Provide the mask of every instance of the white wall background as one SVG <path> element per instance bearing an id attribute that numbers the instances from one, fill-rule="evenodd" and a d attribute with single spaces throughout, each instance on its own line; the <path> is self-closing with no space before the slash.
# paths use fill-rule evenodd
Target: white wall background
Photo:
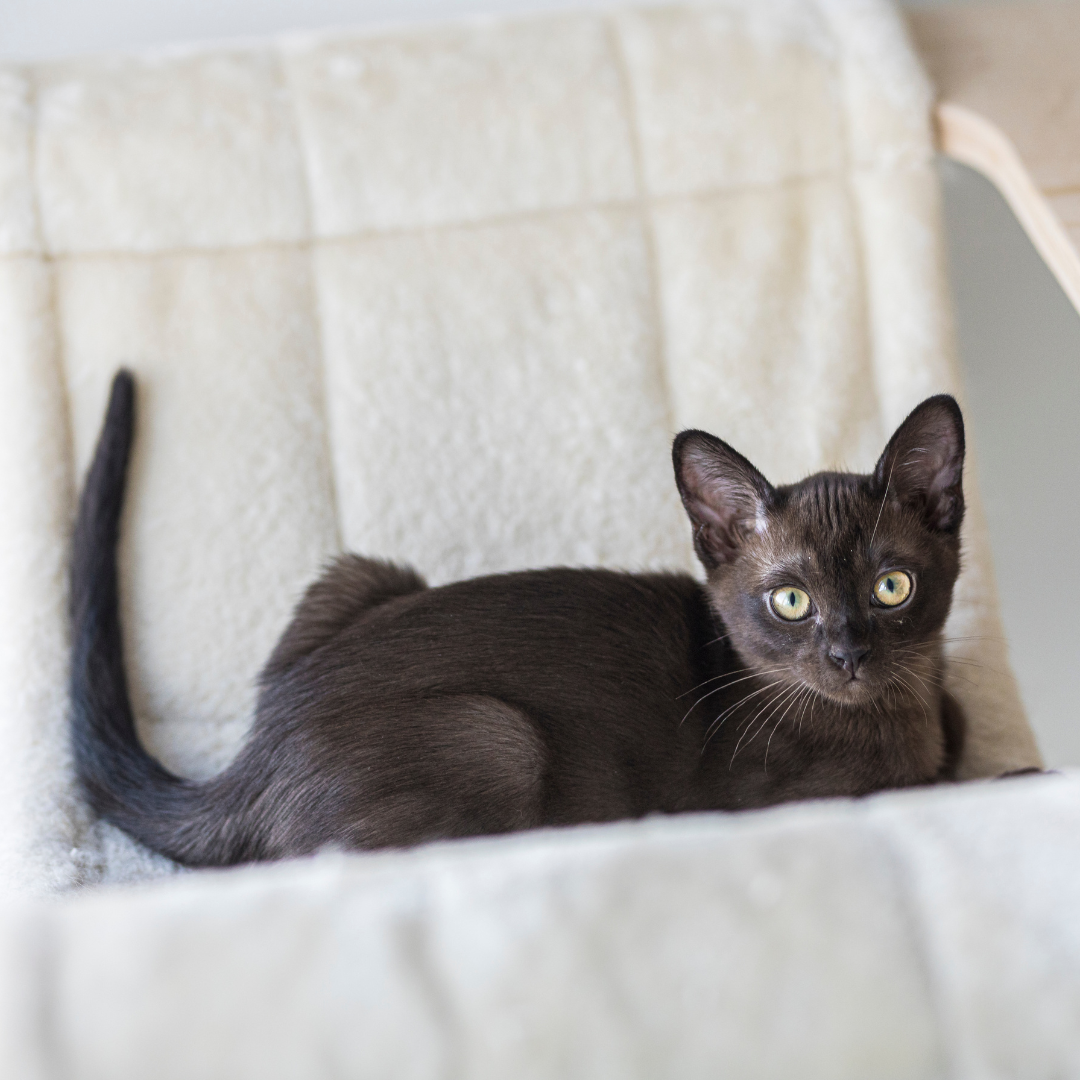
<path id="1" fill-rule="evenodd" d="M 1080 765 L 1080 711 L 1075 707 L 1070 679 L 1080 657 L 1080 575 L 1072 563 L 1080 520 L 1080 319 L 994 189 L 976 173 L 953 163 L 942 162 L 950 261 L 967 392 L 968 433 L 977 452 L 1009 642 L 1022 693 L 1049 765 Z M 17 62 L 70 54 L 117 51 L 181 42 L 257 36 L 292 29 L 408 21 L 470 13 L 606 7 L 602 0 L 256 0 L 0 0 L 0 58 Z M 908 6 L 940 6 L 949 0 L 913 0 Z"/>
<path id="2" fill-rule="evenodd" d="M 364 24 L 405 22 L 475 13 L 504 13 L 559 9 L 598 9 L 612 6 L 617 0 L 0 0 L 0 59 L 41 59 L 77 53 L 106 52 L 172 43 L 259 36 L 281 31 Z M 1002 0 L 900 0 L 901 7 L 928 7 L 1001 4 Z M 1080 0 L 1057 1 L 1080 7 Z"/>
<path id="3" fill-rule="evenodd" d="M 1047 760 L 1052 765 L 1080 765 L 1080 713 L 1071 689 L 1080 654 L 1080 606 L 1071 600 L 1080 518 L 1080 318 L 994 187 L 975 171 L 944 159 L 940 166 L 945 197 L 947 236 L 959 342 L 967 390 L 966 411 L 969 435 L 977 455 L 1010 651 L 1025 703 Z"/>

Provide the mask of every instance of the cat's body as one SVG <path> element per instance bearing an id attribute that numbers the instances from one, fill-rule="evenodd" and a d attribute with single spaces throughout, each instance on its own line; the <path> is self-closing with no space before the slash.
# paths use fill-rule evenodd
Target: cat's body
<path id="1" fill-rule="evenodd" d="M 439 838 L 702 809 L 745 809 L 805 797 L 859 794 L 948 778 L 954 771 L 964 728 L 959 710 L 943 693 L 940 635 L 958 568 L 959 476 L 912 502 L 897 479 L 824 473 L 789 488 L 771 488 L 743 458 L 703 433 L 685 433 L 676 444 L 677 477 L 710 581 L 705 587 L 687 575 L 556 569 L 487 577 L 429 589 L 412 570 L 345 555 L 310 589 L 262 673 L 256 714 L 247 743 L 229 769 L 203 785 L 172 777 L 138 747 L 124 680 L 116 599 L 115 545 L 133 417 L 131 379 L 120 376 L 80 509 L 73 570 L 75 752 L 80 778 L 94 809 L 148 845 L 192 866 L 296 856 L 328 844 L 349 848 L 397 846 Z M 869 589 L 907 575 L 912 592 L 895 610 L 875 610 Z M 895 474 L 898 453 L 928 450 L 896 436 L 878 466 Z M 788 622 L 777 605 L 797 595 L 815 598 L 806 613 Z M 945 514 L 930 528 L 926 515 Z"/>

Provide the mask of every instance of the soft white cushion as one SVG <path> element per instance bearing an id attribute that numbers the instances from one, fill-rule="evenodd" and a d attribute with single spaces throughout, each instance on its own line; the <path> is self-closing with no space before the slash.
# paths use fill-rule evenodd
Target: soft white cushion
<path id="1" fill-rule="evenodd" d="M 121 1080 L 292 1080 L 313 1077 L 617 1080 L 713 1080 L 716 1076 L 810 1080 L 934 1080 L 941 1077 L 1051 1079 L 1080 1073 L 1080 935 L 1077 931 L 1080 777 L 1001 781 L 731 816 L 703 815 L 441 845 L 402 854 L 321 858 L 267 868 L 189 875 L 180 880 L 0 912 L 0 1044 L 9 1076 Z"/>
<path id="2" fill-rule="evenodd" d="M 98 431 L 108 380 L 122 362 L 138 373 L 140 421 L 121 551 L 127 659 L 143 739 L 171 769 L 202 778 L 223 767 L 245 736 L 256 675 L 305 583 L 342 547 L 411 562 L 434 583 L 495 570 L 562 563 L 695 569 L 668 462 L 671 434 L 688 425 L 717 431 L 780 483 L 830 465 L 869 470 L 893 427 L 928 393 L 959 390 L 950 337 L 928 119 L 931 96 L 891 9 L 869 0 L 731 0 L 709 6 L 466 23 L 438 28 L 292 38 L 269 44 L 9 68 L 0 73 L 0 772 L 5 882 L 38 891 L 170 871 L 169 865 L 88 818 L 72 788 L 66 729 L 65 556 L 75 493 Z M 1008 670 L 973 470 L 963 575 L 949 629 L 963 658 L 951 682 L 972 723 L 963 772 L 974 777 L 1039 761 Z"/>

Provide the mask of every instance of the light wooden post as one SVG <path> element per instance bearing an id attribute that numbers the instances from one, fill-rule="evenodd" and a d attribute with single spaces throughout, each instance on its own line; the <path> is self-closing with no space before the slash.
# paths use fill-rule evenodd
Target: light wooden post
<path id="1" fill-rule="evenodd" d="M 1071 4 L 1045 3 L 912 11 L 907 14 L 913 40 L 940 95 L 936 113 L 940 150 L 983 173 L 997 186 L 1075 307 L 1080 311 L 1080 8 Z"/>

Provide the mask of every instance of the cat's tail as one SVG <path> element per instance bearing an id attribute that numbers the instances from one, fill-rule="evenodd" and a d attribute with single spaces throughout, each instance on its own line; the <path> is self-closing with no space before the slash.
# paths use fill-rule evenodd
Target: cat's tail
<path id="1" fill-rule="evenodd" d="M 119 611 L 116 548 L 134 425 L 134 379 L 123 369 L 114 378 L 104 424 L 79 505 L 74 535 L 70 603 L 73 643 L 70 682 L 73 752 L 77 779 L 91 807 L 103 817 L 153 849 L 187 864 L 202 865 L 233 861 L 223 849 L 222 838 L 215 835 L 212 786 L 181 779 L 167 771 L 143 749 L 137 737 L 125 673 Z"/>

